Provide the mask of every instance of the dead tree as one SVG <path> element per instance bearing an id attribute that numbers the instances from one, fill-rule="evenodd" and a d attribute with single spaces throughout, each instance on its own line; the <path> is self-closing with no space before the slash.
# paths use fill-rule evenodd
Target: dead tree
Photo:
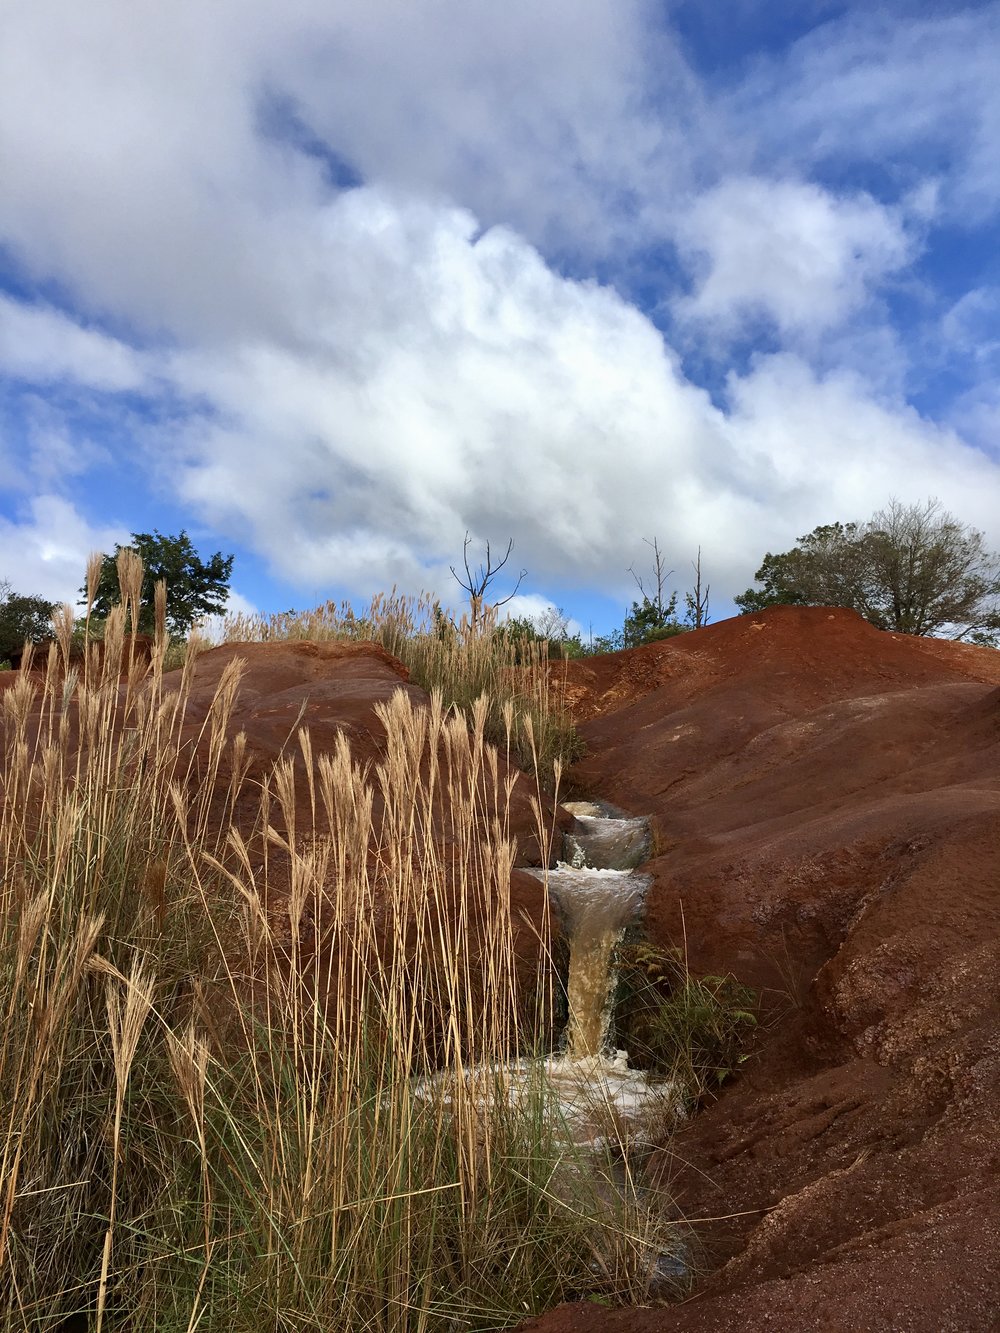
<path id="1" fill-rule="evenodd" d="M 494 566 L 489 541 L 485 544 L 485 559 L 474 571 L 469 562 L 469 549 L 472 539 L 467 530 L 463 545 L 464 579 L 453 566 L 449 566 L 457 582 L 469 594 L 471 627 L 474 632 L 481 627 L 484 611 L 492 612 L 511 601 L 518 591 L 527 573 L 526 569 L 521 570 L 514 588 L 507 596 L 486 605 L 486 595 L 497 576 L 507 563 L 513 549 L 513 538 L 509 539 L 504 557 Z"/>
<path id="2" fill-rule="evenodd" d="M 701 549 L 699 545 L 696 563 L 692 561 L 692 567 L 695 572 L 695 584 L 693 589 L 685 594 L 686 618 L 693 628 L 700 628 L 708 625 L 710 618 L 708 611 L 710 587 L 708 583 L 702 590 Z"/>
<path id="3" fill-rule="evenodd" d="M 633 565 L 627 569 L 636 582 L 642 595 L 644 604 L 653 606 L 656 611 L 658 623 L 663 623 L 672 614 L 675 598 L 665 599 L 666 581 L 675 571 L 665 569 L 664 555 L 658 544 L 658 537 L 651 540 L 643 538 L 644 542 L 652 548 L 654 556 L 653 572 L 655 581 L 655 596 L 648 593 L 641 577 L 636 572 Z"/>

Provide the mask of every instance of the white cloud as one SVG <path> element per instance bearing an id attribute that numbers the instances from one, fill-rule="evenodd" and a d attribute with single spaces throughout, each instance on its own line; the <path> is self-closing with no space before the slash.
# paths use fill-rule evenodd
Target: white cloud
<path id="1" fill-rule="evenodd" d="M 1000 126 L 1000 83 L 995 76 L 1000 53 L 1000 11 L 996 4 L 939 7 L 941 13 L 901 14 L 886 6 L 867 6 L 815 27 L 790 50 L 755 62 L 744 85 L 725 99 L 732 123 L 753 125 L 760 157 L 792 163 L 805 172 L 817 164 L 872 164 L 885 174 L 889 188 L 925 190 L 930 176 L 939 189 L 939 209 L 959 223 L 994 213 L 1000 200 L 1000 161 L 995 150 Z"/>
<path id="2" fill-rule="evenodd" d="M 189 423 L 179 458 L 157 440 L 159 458 L 188 501 L 220 531 L 250 528 L 253 544 L 283 576 L 305 587 L 341 583 L 366 594 L 394 583 L 455 596 L 447 565 L 459 558 L 466 528 L 478 540 L 515 538 L 515 560 L 541 586 L 553 581 L 629 595 L 628 567 L 642 552 L 642 538 L 660 535 L 671 563 L 683 571 L 699 544 L 717 596 L 744 585 L 766 548 L 781 549 L 817 522 L 866 516 L 893 493 L 916 499 L 935 493 L 967 520 L 995 527 L 984 498 L 996 493 L 1000 469 L 897 399 L 877 400 L 859 373 L 818 373 L 798 356 L 762 358 L 731 384 L 725 413 L 681 374 L 676 359 L 648 320 L 609 289 L 560 278 L 525 241 L 500 228 L 479 236 L 474 219 L 362 189 L 339 200 L 316 233 L 309 304 L 299 308 L 312 340 L 294 350 L 260 341 L 233 351 L 189 351 L 170 358 L 169 369 L 179 387 L 211 404 L 212 415 Z M 379 280 L 348 300 L 344 294 L 373 272 Z"/>
<path id="3" fill-rule="evenodd" d="M 940 331 L 945 354 L 967 361 L 978 362 L 987 369 L 1000 370 L 1000 287 L 988 286 L 973 289 L 963 295 L 946 313 L 941 322 Z"/>
<path id="4" fill-rule="evenodd" d="M 52 307 L 22 304 L 0 293 L 0 373 L 35 383 L 49 383 L 66 379 L 97 390 L 116 391 L 136 389 L 143 383 L 144 375 L 140 359 L 132 348 L 99 331 L 83 327 Z"/>
<path id="5" fill-rule="evenodd" d="M 743 586 L 762 555 L 822 520 L 865 516 L 892 493 L 937 494 L 961 516 L 977 522 L 999 479 L 995 465 L 887 394 L 898 352 L 882 329 L 866 330 L 863 357 L 887 364 L 878 402 L 862 376 L 816 370 L 832 346 L 844 360 L 870 298 L 914 256 L 913 230 L 935 219 L 934 181 L 903 171 L 898 208 L 803 181 L 802 168 L 856 135 L 875 152 L 938 135 L 938 115 L 954 92 L 962 125 L 989 119 L 983 59 L 974 55 L 975 94 L 956 93 L 957 28 L 944 27 L 947 75 L 928 69 L 934 26 L 886 37 L 903 64 L 897 79 L 878 68 L 876 24 L 828 25 L 830 56 L 804 43 L 781 69 L 762 65 L 738 98 L 719 106 L 691 75 L 647 0 L 530 0 L 350 3 L 346 0 L 222 0 L 139 7 L 120 0 L 15 0 L 0 49 L 0 237 L 29 274 L 55 280 L 89 319 L 83 325 L 49 307 L 4 301 L 6 372 L 46 384 L 59 378 L 106 393 L 171 386 L 170 410 L 129 423 L 157 484 L 303 588 L 342 586 L 367 594 L 394 582 L 449 593 L 464 531 L 515 545 L 536 586 L 592 586 L 629 598 L 628 567 L 657 534 L 680 571 L 698 548 L 716 594 Z M 654 325 L 610 288 L 564 278 L 553 255 L 621 259 L 674 235 L 696 279 L 683 313 L 694 336 L 729 334 L 763 317 L 798 354 L 761 360 L 732 382 L 725 412 L 689 379 Z M 69 503 L 52 498 L 54 466 L 29 521 L 0 528 L 0 554 L 38 592 L 77 587 L 87 550 L 127 534 L 91 531 Z M 318 144 L 295 146 L 291 115 L 369 179 L 368 187 L 341 193 L 328 181 Z M 42 456 L 81 460 L 57 423 L 41 423 Z M 141 353 L 98 329 L 105 316 L 141 332 Z M 926 74 L 935 112 L 926 117 L 914 92 Z M 833 98 L 828 127 L 809 77 Z M 874 123 L 865 126 L 850 108 L 857 90 Z"/>
<path id="6" fill-rule="evenodd" d="M 998 460 L 962 442 L 953 432 L 922 419 L 915 410 L 901 403 L 887 404 L 876 401 L 859 375 L 836 372 L 820 379 L 801 359 L 786 354 L 761 359 L 747 377 L 731 379 L 728 431 L 745 464 L 745 491 L 759 496 L 759 530 L 740 533 L 741 542 L 757 536 L 753 549 L 787 549 L 788 540 L 822 522 L 865 518 L 894 494 L 906 503 L 937 495 L 958 517 L 985 530 L 1000 547 L 1000 527 L 995 502 L 1000 476 Z"/>
<path id="7" fill-rule="evenodd" d="M 838 324 L 865 304 L 872 289 L 887 275 L 906 265 L 914 251 L 897 214 L 864 195 L 838 198 L 812 183 L 746 177 L 730 179 L 701 196 L 678 224 L 677 242 L 697 273 L 694 294 L 674 307 L 682 318 L 708 323 L 723 334 L 736 334 L 744 324 L 768 318 L 786 335 L 816 334 Z"/>
<path id="8" fill-rule="evenodd" d="M 249 519 L 256 544 L 285 575 L 306 583 L 344 578 L 373 589 L 395 580 L 412 583 L 426 562 L 455 560 L 466 528 L 478 538 L 514 536 L 535 577 L 572 569 L 581 577 L 599 577 L 610 554 L 616 567 L 631 541 L 621 519 L 636 506 L 676 510 L 701 449 L 722 465 L 725 452 L 716 413 L 703 393 L 682 379 L 656 328 L 611 290 L 560 278 L 520 237 L 499 228 L 478 237 L 474 219 L 361 189 L 336 202 L 302 258 L 312 273 L 309 303 L 299 310 L 311 341 L 294 349 L 260 341 L 233 350 L 178 352 L 167 364 L 179 388 L 212 404 L 213 415 L 187 430 L 181 466 L 158 444 L 159 458 L 181 489 L 218 527 Z"/>
<path id="9" fill-rule="evenodd" d="M 129 534 L 118 528 L 91 525 L 68 500 L 54 495 L 40 495 L 31 500 L 27 517 L 20 521 L 0 517 L 0 576 L 8 580 L 15 591 L 24 595 L 34 595 L 75 605 L 79 589 L 85 580 L 87 558 L 92 551 L 113 551 L 115 544 L 127 542 Z"/>
<path id="10" fill-rule="evenodd" d="M 6 16 L 0 55 L 0 158 L 4 163 L 0 233 L 31 272 L 60 278 L 91 310 L 111 310 L 142 325 L 182 336 L 223 336 L 265 328 L 281 337 L 295 333 L 294 305 L 301 292 L 297 255 L 300 232 L 329 193 L 322 157 L 306 155 L 287 133 L 289 112 L 306 123 L 313 138 L 355 165 L 373 182 L 472 207 L 485 222 L 507 221 L 532 238 L 590 254 L 641 243 L 656 207 L 688 172 L 687 122 L 700 113 L 706 128 L 712 120 L 669 36 L 655 28 L 647 0 L 556 0 L 541 7 L 529 0 L 442 0 L 429 7 L 393 0 L 362 6 L 347 0 L 221 0 L 140 7 L 117 0 L 20 0 Z M 653 93 L 666 78 L 682 115 L 663 119 Z"/>

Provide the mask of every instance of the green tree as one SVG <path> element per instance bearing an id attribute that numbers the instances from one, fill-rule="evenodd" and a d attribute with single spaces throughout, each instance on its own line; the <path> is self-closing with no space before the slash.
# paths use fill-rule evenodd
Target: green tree
<path id="1" fill-rule="evenodd" d="M 629 648 L 671 637 L 684 631 L 685 627 L 676 618 L 677 592 L 665 600 L 656 601 L 646 598 L 641 602 L 633 602 L 631 610 L 625 617 L 622 632 L 622 647 Z"/>
<path id="2" fill-rule="evenodd" d="M 152 533 L 133 533 L 129 544 L 142 559 L 145 571 L 142 590 L 138 630 L 144 633 L 154 632 L 154 584 L 162 578 L 166 583 L 167 601 L 167 626 L 172 638 L 184 638 L 200 617 L 222 612 L 226 604 L 234 556 L 216 552 L 207 562 L 201 559 L 184 529 L 176 536 L 166 536 L 156 530 Z M 123 548 L 119 543 L 114 553 L 104 555 L 93 615 L 103 619 L 121 598 L 116 564 L 117 556 Z"/>
<path id="3" fill-rule="evenodd" d="M 52 635 L 51 615 L 56 605 L 40 597 L 15 594 L 7 580 L 1 580 L 0 585 L 0 660 L 7 661 L 18 656 L 26 641 L 40 642 Z"/>
<path id="4" fill-rule="evenodd" d="M 553 659 L 564 657 L 576 658 L 586 655 L 579 633 L 570 635 L 568 618 L 561 608 L 551 607 L 536 616 L 509 617 L 498 626 L 496 633 L 509 641 L 514 648 L 517 660 L 527 661 L 532 651 L 531 646 L 544 641 L 548 646 L 548 656 Z"/>
<path id="5" fill-rule="evenodd" d="M 822 525 L 800 539 L 791 551 L 778 554 L 767 553 L 754 578 L 762 587 L 748 589 L 733 600 L 743 613 L 752 613 L 777 604 L 849 606 L 879 629 L 922 636 L 939 635 L 991 643 L 1000 626 L 1000 560 L 986 548 L 983 534 L 944 511 L 936 499 L 908 506 L 894 500 L 864 523 Z"/>

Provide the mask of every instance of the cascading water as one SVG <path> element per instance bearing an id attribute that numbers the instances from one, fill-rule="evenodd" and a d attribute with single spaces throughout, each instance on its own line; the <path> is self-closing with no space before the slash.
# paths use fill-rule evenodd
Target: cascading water
<path id="1" fill-rule="evenodd" d="M 574 826 L 564 836 L 564 857 L 553 869 L 531 870 L 544 881 L 561 918 L 568 949 L 567 998 L 569 1017 L 562 1041 L 563 1053 L 547 1060 L 547 1075 L 559 1098 L 561 1110 L 576 1142 L 599 1143 L 610 1130 L 624 1138 L 635 1138 L 649 1122 L 683 1115 L 682 1094 L 675 1084 L 629 1068 L 627 1051 L 613 1049 L 608 1040 L 613 997 L 617 980 L 614 965 L 615 953 L 629 924 L 638 917 L 650 878 L 634 870 L 648 856 L 650 843 L 648 820 L 616 816 L 606 807 L 590 803 L 571 803 L 563 807 L 574 815 Z"/>
<path id="2" fill-rule="evenodd" d="M 560 916 L 568 949 L 567 999 L 569 1015 L 560 1053 L 543 1060 L 545 1084 L 555 1099 L 565 1130 L 577 1145 L 597 1148 L 612 1139 L 623 1145 L 646 1137 L 647 1131 L 683 1114 L 683 1092 L 673 1081 L 628 1068 L 628 1052 L 614 1049 L 608 1041 L 613 998 L 616 985 L 615 953 L 629 924 L 639 915 L 649 879 L 634 868 L 648 856 L 650 839 L 647 819 L 617 816 L 608 807 L 574 802 L 563 807 L 575 816 L 572 829 L 564 835 L 563 853 L 573 861 L 558 861 L 554 869 L 532 869 L 528 872 L 543 880 Z M 470 1068 L 467 1078 L 485 1103 L 499 1096 L 514 1103 L 537 1078 L 539 1062 L 521 1058 L 500 1069 Z M 427 1080 L 441 1093 L 438 1079 Z"/>
<path id="3" fill-rule="evenodd" d="M 576 818 L 573 828 L 564 835 L 564 859 L 554 871 L 542 872 L 561 915 L 569 946 L 567 993 L 569 1020 L 564 1042 L 568 1059 L 610 1056 L 606 1040 L 616 979 L 612 966 L 615 951 L 628 924 L 638 915 L 649 880 L 634 870 L 647 856 L 649 841 L 647 820 L 610 817 L 592 803 L 575 803 L 564 806 Z"/>
<path id="4" fill-rule="evenodd" d="M 554 869 L 534 869 L 529 872 L 542 879 L 560 916 L 568 949 L 567 998 L 569 1015 L 560 1053 L 544 1059 L 518 1059 L 502 1067 L 470 1068 L 465 1082 L 480 1105 L 517 1104 L 537 1084 L 541 1073 L 557 1131 L 579 1148 L 593 1151 L 593 1174 L 609 1197 L 636 1199 L 636 1183 L 625 1163 L 631 1146 L 657 1139 L 668 1121 L 684 1117 L 684 1090 L 675 1082 L 628 1068 L 628 1052 L 611 1048 L 609 1038 L 611 1011 L 616 983 L 615 954 L 627 928 L 639 915 L 650 878 L 635 870 L 650 854 L 649 821 L 616 816 L 609 807 L 574 802 L 563 807 L 575 816 L 572 829 L 564 835 L 563 856 Z M 669 1286 L 688 1273 L 686 1244 L 679 1239 L 665 1249 L 651 1248 L 648 1258 L 651 1292 L 661 1281 Z M 572 1202 L 576 1190 L 572 1164 L 548 1181 L 551 1195 Z M 609 1166 L 600 1149 L 612 1147 L 614 1160 Z M 432 1077 L 436 1096 L 442 1096 L 441 1082 Z"/>
<path id="5" fill-rule="evenodd" d="M 648 820 L 644 818 L 630 818 L 608 815 L 604 808 L 592 802 L 566 803 L 563 808 L 574 814 L 574 827 L 563 835 L 563 860 L 575 868 L 602 868 L 618 870 L 631 870 L 642 864 L 649 856 L 651 845 Z"/>
<path id="6" fill-rule="evenodd" d="M 569 945 L 569 962 L 567 983 L 568 1025 L 563 1039 L 567 1058 L 572 1059 L 610 1055 L 607 1038 L 615 981 L 613 965 L 614 953 L 628 924 L 638 914 L 649 880 L 632 872 L 560 865 L 548 874 L 549 891 L 560 912 Z"/>

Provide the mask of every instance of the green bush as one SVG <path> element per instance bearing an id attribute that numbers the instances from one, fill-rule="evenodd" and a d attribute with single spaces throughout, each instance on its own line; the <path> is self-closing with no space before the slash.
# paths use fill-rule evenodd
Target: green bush
<path id="1" fill-rule="evenodd" d="M 680 1078 L 688 1090 L 689 1100 L 695 1105 L 717 1089 L 742 1065 L 757 1026 L 756 994 L 733 977 L 716 975 L 692 976 L 679 949 L 661 949 L 642 937 L 624 945 L 619 960 L 619 980 L 615 1000 L 614 1019 L 617 1042 L 627 1049 L 635 1066 Z"/>
<path id="2" fill-rule="evenodd" d="M 26 641 L 40 642 L 52 635 L 51 615 L 55 605 L 41 597 L 20 595 L 13 592 L 7 581 L 0 581 L 0 657 L 8 662 L 20 652 Z"/>

